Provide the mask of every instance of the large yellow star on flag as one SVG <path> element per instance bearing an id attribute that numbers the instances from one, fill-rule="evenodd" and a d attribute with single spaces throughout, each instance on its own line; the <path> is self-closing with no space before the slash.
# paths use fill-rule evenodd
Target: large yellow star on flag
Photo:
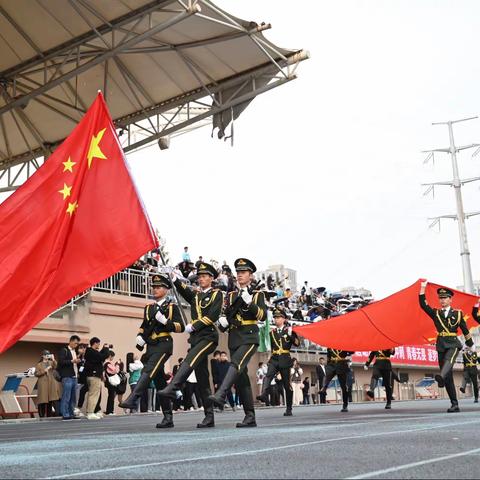
<path id="1" fill-rule="evenodd" d="M 100 141 L 101 141 L 106 130 L 105 128 L 98 132 L 96 136 L 92 136 L 87 156 L 88 164 L 88 168 L 90 168 L 93 158 L 106 159 L 106 157 L 101 150 L 99 146 Z"/>
<path id="2" fill-rule="evenodd" d="M 64 189 L 57 191 L 63 195 L 63 200 L 65 200 L 69 195 L 70 197 L 71 193 L 72 186 L 67 186 L 64 182 L 64 187 L 62 188 Z"/>
<path id="3" fill-rule="evenodd" d="M 75 202 L 71 203 L 69 202 L 66 212 L 67 213 L 71 216 L 73 216 L 72 215 L 78 207 L 78 204 L 76 200 Z"/>
<path id="4" fill-rule="evenodd" d="M 70 157 L 67 158 L 69 159 L 65 162 L 62 162 L 64 166 L 63 172 L 69 171 L 69 172 L 73 173 L 73 166 L 76 165 L 76 162 L 72 162 Z"/>

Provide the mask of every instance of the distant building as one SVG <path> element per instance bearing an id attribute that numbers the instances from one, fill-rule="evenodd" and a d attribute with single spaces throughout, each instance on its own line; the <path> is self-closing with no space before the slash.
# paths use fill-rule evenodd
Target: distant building
<path id="1" fill-rule="evenodd" d="M 294 292 L 297 290 L 297 274 L 296 270 L 288 268 L 281 264 L 269 266 L 266 270 L 257 273 L 258 277 L 264 281 L 271 275 L 277 284 L 281 284 L 284 289 L 289 288 Z"/>
<path id="2" fill-rule="evenodd" d="M 473 282 L 474 290 L 474 292 L 473 293 L 478 296 L 480 295 L 480 281 L 478 280 Z M 462 286 L 456 286 L 457 290 L 465 291 L 463 284 Z"/>
<path id="3" fill-rule="evenodd" d="M 340 294 L 347 296 L 354 297 L 356 296 L 364 298 L 371 298 L 373 293 L 369 290 L 362 287 L 361 288 L 351 287 L 345 287 L 340 290 Z"/>

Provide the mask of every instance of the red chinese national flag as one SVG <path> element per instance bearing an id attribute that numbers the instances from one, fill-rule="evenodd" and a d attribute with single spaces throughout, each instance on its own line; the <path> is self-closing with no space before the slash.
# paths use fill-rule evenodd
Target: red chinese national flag
<path id="1" fill-rule="evenodd" d="M 368 351 L 386 349 L 402 345 L 418 345 L 436 343 L 437 333 L 432 320 L 421 308 L 419 304 L 420 279 L 415 284 L 384 299 L 373 303 L 353 312 L 318 322 L 310 325 L 294 327 L 296 333 L 322 346 L 351 351 Z M 472 309 L 479 297 L 452 289 L 455 294 L 452 301 L 452 307 L 463 311 L 470 330 L 479 326 L 472 317 Z M 436 291 L 442 286 L 428 282 L 426 290 L 426 296 L 428 304 L 435 308 L 440 308 Z"/>
<path id="2" fill-rule="evenodd" d="M 129 173 L 117 135 L 102 94 L 100 92 L 89 110 L 67 139 L 61 144 L 40 169 L 0 206 L 0 354 L 7 349 L 53 311 L 75 295 L 131 264 L 143 254 L 157 246 L 157 241 Z"/>

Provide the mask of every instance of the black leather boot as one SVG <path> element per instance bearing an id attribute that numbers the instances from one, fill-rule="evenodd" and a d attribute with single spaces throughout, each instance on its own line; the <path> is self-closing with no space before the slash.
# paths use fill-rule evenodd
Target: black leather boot
<path id="1" fill-rule="evenodd" d="M 174 428 L 173 417 L 171 410 L 170 412 L 164 412 L 164 417 L 161 423 L 158 423 L 156 426 L 157 429 Z"/>
<path id="2" fill-rule="evenodd" d="M 343 405 L 343 409 L 342 407 L 341 412 L 348 412 L 348 403 L 344 403 Z"/>
<path id="3" fill-rule="evenodd" d="M 236 424 L 237 428 L 257 427 L 255 416 L 252 391 L 250 385 L 242 388 L 240 395 L 241 399 L 242 399 L 245 416 L 244 420 L 241 422 Z"/>
<path id="4" fill-rule="evenodd" d="M 385 408 L 386 409 L 391 409 L 391 401 L 387 401 Z"/>
<path id="5" fill-rule="evenodd" d="M 455 413 L 460 412 L 459 406 L 457 401 L 452 401 L 451 407 L 448 410 L 447 408 L 447 413 Z"/>
<path id="6" fill-rule="evenodd" d="M 232 386 L 235 382 L 237 378 L 238 374 L 237 368 L 232 365 L 230 365 L 225 377 L 221 385 L 215 394 L 208 397 L 208 400 L 212 402 L 217 407 L 221 408 L 225 405 L 227 392 Z"/>
<path id="7" fill-rule="evenodd" d="M 131 393 L 126 400 L 125 400 L 118 404 L 120 408 L 129 409 L 136 409 L 138 400 L 147 389 L 150 382 L 150 375 L 146 373 L 142 373 L 142 374 L 136 385 L 134 389 Z"/>
<path id="8" fill-rule="evenodd" d="M 161 398 L 168 398 L 171 400 L 176 400 L 176 391 L 181 389 L 182 386 L 193 370 L 184 360 L 180 366 L 177 372 L 171 382 L 163 389 L 157 392 Z"/>
<path id="9" fill-rule="evenodd" d="M 204 403 L 204 410 L 205 416 L 201 423 L 197 423 L 197 428 L 211 428 L 215 426 L 214 419 L 214 413 L 213 406 L 212 402 L 208 402 L 209 404 L 207 407 Z"/>

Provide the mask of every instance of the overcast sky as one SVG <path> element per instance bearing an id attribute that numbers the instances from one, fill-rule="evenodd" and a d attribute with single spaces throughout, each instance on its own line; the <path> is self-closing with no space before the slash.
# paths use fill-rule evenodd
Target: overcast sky
<path id="1" fill-rule="evenodd" d="M 421 276 L 453 287 L 463 283 L 456 221 L 445 220 L 439 229 L 429 230 L 427 217 L 455 213 L 454 189 L 447 187 L 436 189 L 435 198 L 423 196 L 422 182 L 452 179 L 451 159 L 445 154 L 439 154 L 434 165 L 424 165 L 421 150 L 448 146 L 448 128 L 430 123 L 480 114 L 479 88 L 480 2 L 457 0 L 348 1 L 216 0 L 217 5 L 242 19 L 272 23 L 273 28 L 264 35 L 280 47 L 309 49 L 312 58 L 299 66 L 298 79 L 256 98 L 235 124 L 235 146 L 210 138 L 210 127 L 173 139 L 169 150 L 160 152 L 157 146 L 127 157 L 154 225 L 163 233 L 172 258 L 179 262 L 183 246 L 189 245 L 192 257 L 232 261 L 239 256 L 250 257 L 260 269 L 279 262 L 298 271 L 298 280 L 333 290 L 346 286 L 367 287 L 378 299 L 409 285 Z M 480 216 L 467 221 L 474 279 L 480 279 Z M 458 145 L 480 142 L 480 119 L 455 126 L 455 138 Z M 459 155 L 460 175 L 465 178 L 480 175 L 480 155 L 473 159 L 468 151 Z M 465 211 L 479 210 L 480 182 L 464 187 Z"/>

